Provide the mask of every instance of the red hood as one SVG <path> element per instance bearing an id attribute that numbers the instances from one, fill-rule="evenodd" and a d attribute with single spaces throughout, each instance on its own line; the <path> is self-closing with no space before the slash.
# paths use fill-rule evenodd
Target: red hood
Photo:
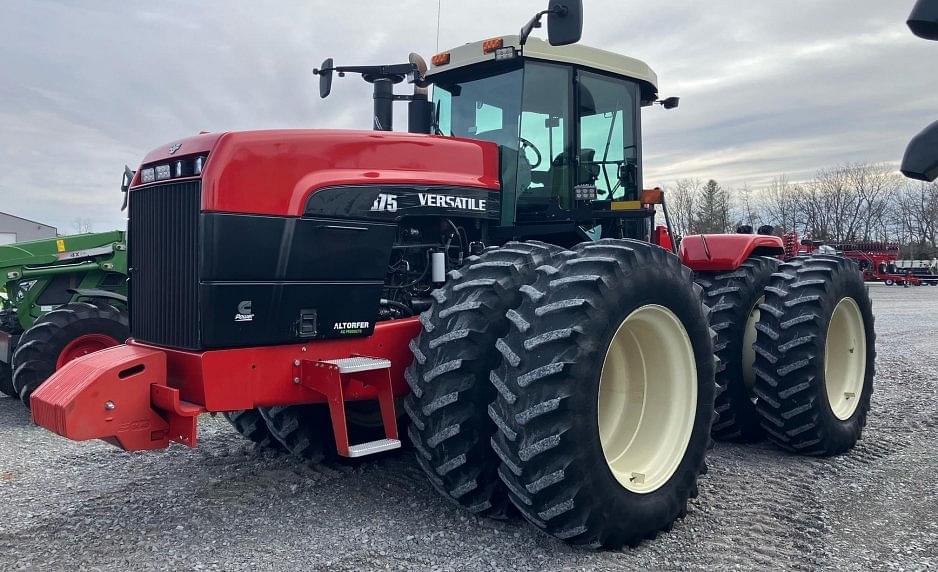
<path id="1" fill-rule="evenodd" d="M 267 130 L 205 134 L 179 140 L 150 152 L 144 159 L 144 165 L 205 153 L 209 155 L 202 177 L 202 209 L 206 211 L 236 212 L 279 215 L 300 215 L 309 196 L 321 188 L 340 185 L 380 185 L 399 184 L 447 186 L 499 189 L 499 162 L 497 145 L 483 141 L 394 132 L 342 130 Z"/>
<path id="2" fill-rule="evenodd" d="M 150 151 L 144 158 L 141 164 L 146 165 L 177 158 L 192 155 L 204 154 L 212 150 L 218 141 L 225 133 L 205 133 L 194 136 L 181 139 L 168 143 Z"/>

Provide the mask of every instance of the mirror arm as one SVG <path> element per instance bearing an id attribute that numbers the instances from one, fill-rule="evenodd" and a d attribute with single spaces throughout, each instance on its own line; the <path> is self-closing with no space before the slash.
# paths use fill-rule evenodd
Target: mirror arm
<path id="1" fill-rule="evenodd" d="M 564 6 L 559 6 L 552 9 L 544 10 L 539 12 L 532 17 L 530 21 L 523 26 L 519 34 L 519 45 L 524 46 L 528 37 L 535 28 L 541 28 L 541 20 L 544 15 L 551 14 L 556 14 L 562 16 L 566 14 L 569 9 Z"/>
<path id="2" fill-rule="evenodd" d="M 123 202 L 120 210 L 123 211 L 127 208 L 129 200 L 129 188 L 133 181 L 136 172 L 130 169 L 126 164 L 122 179 L 121 190 L 123 194 Z"/>

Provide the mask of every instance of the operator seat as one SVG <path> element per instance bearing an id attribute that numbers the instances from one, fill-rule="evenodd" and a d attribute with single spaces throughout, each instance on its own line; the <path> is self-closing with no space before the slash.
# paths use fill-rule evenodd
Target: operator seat
<path id="1" fill-rule="evenodd" d="M 552 161 L 549 169 L 545 175 L 537 179 L 544 181 L 543 186 L 524 189 L 520 192 L 518 201 L 520 205 L 525 205 L 529 211 L 547 211 L 553 209 L 570 210 L 571 190 L 567 188 L 568 182 L 567 172 L 570 167 L 566 152 L 561 152 Z M 595 158 L 595 149 L 583 148 L 579 153 L 580 159 L 575 184 L 595 184 L 600 172 L 599 166 L 591 163 Z"/>
<path id="2" fill-rule="evenodd" d="M 551 163 L 550 174 L 551 188 L 554 196 L 558 197 L 559 206 L 564 209 L 571 209 L 571 192 L 564 192 L 567 181 L 567 173 L 570 166 L 565 153 L 559 153 Z M 601 171 L 600 165 L 594 164 L 596 150 L 589 148 L 584 148 L 579 151 L 579 158 L 574 185 L 595 185 Z"/>

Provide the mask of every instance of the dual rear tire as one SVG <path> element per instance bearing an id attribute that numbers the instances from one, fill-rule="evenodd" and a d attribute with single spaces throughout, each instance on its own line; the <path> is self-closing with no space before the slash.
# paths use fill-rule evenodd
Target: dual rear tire
<path id="1" fill-rule="evenodd" d="M 755 344 L 755 386 L 756 406 L 762 418 L 762 426 L 770 440 L 783 449 L 804 455 L 829 456 L 844 453 L 856 444 L 866 423 L 872 393 L 875 362 L 874 319 L 869 295 L 855 262 L 835 256 L 813 256 L 795 259 L 782 264 L 767 286 Z"/>
<path id="2" fill-rule="evenodd" d="M 546 263 L 559 248 L 539 242 L 511 242 L 500 248 L 489 248 L 481 256 L 470 258 L 463 267 L 450 273 L 446 285 L 433 292 L 434 302 L 429 311 L 420 317 L 424 331 L 409 344 L 415 359 L 404 374 L 412 392 L 403 403 L 411 421 L 408 434 L 417 451 L 417 460 L 433 485 L 444 497 L 480 516 L 504 518 L 511 510 L 507 492 L 497 475 L 499 460 L 491 451 L 489 442 L 497 427 L 488 414 L 488 408 L 495 398 L 496 391 L 488 377 L 502 359 L 496 348 L 497 340 L 508 333 L 510 313 L 522 303 L 522 290 L 535 281 L 538 267 Z"/>
<path id="3" fill-rule="evenodd" d="M 755 381 L 753 345 L 761 312 L 760 306 L 765 300 L 764 290 L 779 265 L 779 260 L 765 257 L 751 257 L 738 268 L 730 272 L 698 273 L 694 279 L 703 289 L 706 304 L 711 308 L 711 326 L 715 333 L 714 350 L 718 360 L 716 383 L 725 390 L 716 398 L 715 408 L 718 418 L 713 427 L 713 437 L 724 441 L 751 442 L 763 439 L 762 418 L 756 409 L 753 391 Z"/>
<path id="4" fill-rule="evenodd" d="M 477 351 L 492 356 L 469 369 L 461 358 L 426 353 L 447 344 L 433 341 L 465 329 L 436 318 L 467 301 L 443 296 L 424 318 L 425 331 L 414 344 L 415 361 L 409 374 L 415 394 L 409 403 L 419 460 L 433 483 L 450 498 L 471 509 L 475 505 L 452 493 L 450 486 L 471 481 L 473 491 L 485 491 L 490 505 L 482 514 L 508 501 L 537 527 L 572 544 L 616 548 L 637 543 L 671 527 L 674 520 L 685 514 L 687 499 L 695 495 L 709 441 L 715 391 L 712 345 L 706 309 L 687 269 L 671 254 L 647 243 L 623 240 L 603 240 L 552 254 L 539 263 L 528 265 L 514 305 L 490 307 L 488 323 L 496 324 Z M 446 407 L 452 412 L 431 428 L 426 416 Z M 453 465 L 472 478 L 448 481 Z M 446 289 L 457 292 L 463 277 L 455 274 Z M 443 377 L 464 369 L 472 375 Z M 493 252 L 518 250 L 517 244 Z"/>
<path id="5" fill-rule="evenodd" d="M 698 274 L 696 281 L 704 287 L 707 303 L 712 307 L 711 322 L 717 334 L 715 349 L 721 363 L 716 380 L 727 390 L 716 399 L 718 418 L 712 433 L 720 440 L 750 442 L 766 438 L 787 451 L 810 455 L 827 456 L 846 452 L 856 444 L 866 423 L 873 386 L 875 351 L 872 305 L 857 264 L 842 257 L 821 255 L 801 257 L 782 263 L 764 257 L 750 258 L 737 270 L 726 273 Z"/>

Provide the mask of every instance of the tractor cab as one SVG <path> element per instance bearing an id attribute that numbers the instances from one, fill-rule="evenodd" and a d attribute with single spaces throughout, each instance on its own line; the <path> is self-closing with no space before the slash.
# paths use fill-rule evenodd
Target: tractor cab
<path id="1" fill-rule="evenodd" d="M 519 33 L 470 43 L 433 55 L 429 69 L 419 56 L 411 55 L 410 63 L 389 66 L 335 67 L 329 58 L 316 73 L 322 75 L 321 95 L 327 96 L 331 88 L 331 71 L 361 73 L 365 80 L 375 85 L 375 129 L 392 129 L 391 101 L 410 100 L 409 131 L 494 142 L 499 146 L 502 211 L 495 232 L 509 238 L 537 237 L 557 241 L 560 234 L 567 234 L 571 242 L 607 237 L 651 238 L 654 208 L 641 200 L 642 179 L 641 148 L 641 108 L 658 103 L 669 109 L 678 105 L 678 98 L 657 101 L 657 75 L 642 61 L 604 50 L 575 44 L 580 36 L 579 7 L 553 1 L 548 10 L 535 16 Z M 543 14 L 548 14 L 549 41 L 528 36 Z M 416 85 L 414 95 L 393 95 L 393 85 L 407 78 Z M 427 89 L 432 86 L 432 98 L 427 101 Z"/>
<path id="2" fill-rule="evenodd" d="M 506 36 L 468 44 L 434 56 L 426 77 L 433 85 L 434 132 L 442 135 L 487 140 L 500 145 L 503 204 L 501 225 L 565 222 L 599 225 L 615 210 L 637 209 L 641 184 L 641 107 L 653 104 L 657 95 L 655 72 L 639 60 L 580 45 L 555 46 L 533 37 L 522 45 L 520 36 Z"/>

